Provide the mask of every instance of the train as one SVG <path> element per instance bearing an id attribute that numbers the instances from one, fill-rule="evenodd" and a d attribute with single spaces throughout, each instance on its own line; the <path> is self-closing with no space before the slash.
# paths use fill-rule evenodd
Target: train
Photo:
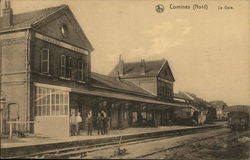
<path id="1" fill-rule="evenodd" d="M 250 106 L 244 105 L 235 105 L 228 108 L 228 126 L 233 130 L 248 130 L 250 125 Z"/>

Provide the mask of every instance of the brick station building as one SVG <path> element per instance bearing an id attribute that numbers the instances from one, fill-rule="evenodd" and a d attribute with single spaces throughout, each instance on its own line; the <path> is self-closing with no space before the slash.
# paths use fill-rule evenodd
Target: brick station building
<path id="1" fill-rule="evenodd" d="M 1 108 L 1 134 L 8 134 L 9 130 L 7 121 L 21 122 L 13 126 L 20 131 L 46 136 L 66 137 L 70 135 L 69 122 L 70 113 L 79 111 L 84 119 L 91 108 L 95 116 L 98 111 L 103 110 L 107 112 L 109 119 L 109 129 L 123 128 L 134 126 L 152 126 L 167 125 L 169 120 L 171 120 L 174 107 L 187 107 L 183 105 L 173 103 L 173 88 L 174 78 L 167 60 L 151 61 L 144 61 L 133 63 L 125 63 L 120 59 L 119 63 L 108 76 L 95 73 L 91 73 L 91 53 L 94 49 L 68 6 L 64 5 L 14 15 L 9 2 L 6 2 L 3 11 L 3 15 L 0 19 L 1 49 L 0 56 L 1 74 L 0 72 L 1 88 Z M 84 121 L 80 128 L 84 129 Z"/>

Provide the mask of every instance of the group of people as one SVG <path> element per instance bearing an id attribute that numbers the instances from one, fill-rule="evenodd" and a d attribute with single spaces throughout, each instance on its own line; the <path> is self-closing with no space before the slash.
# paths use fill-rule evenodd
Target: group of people
<path id="1" fill-rule="evenodd" d="M 105 135 L 103 134 L 108 134 L 108 128 L 107 130 L 108 126 L 108 121 L 106 112 L 102 110 L 101 112 L 98 112 L 97 117 L 97 121 L 96 121 L 98 133 L 98 135 L 100 134 Z"/>
<path id="2" fill-rule="evenodd" d="M 108 134 L 108 120 L 106 112 L 102 110 L 102 111 L 97 113 L 96 124 L 98 135 L 102 134 L 100 135 Z M 80 115 L 80 111 L 79 113 L 78 111 L 76 116 L 75 113 L 72 113 L 70 117 L 70 130 L 71 136 L 81 135 L 80 134 L 79 126 L 80 126 L 82 121 L 83 121 L 82 117 Z M 92 110 L 90 110 L 87 115 L 86 120 L 87 135 L 92 135 L 93 125 L 94 121 L 93 117 Z"/>

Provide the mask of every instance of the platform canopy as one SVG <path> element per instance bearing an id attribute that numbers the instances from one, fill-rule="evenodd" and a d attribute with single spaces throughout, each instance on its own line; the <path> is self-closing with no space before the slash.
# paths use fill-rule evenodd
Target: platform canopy
<path id="1" fill-rule="evenodd" d="M 76 88 L 74 88 L 70 91 L 82 94 L 86 94 L 88 95 L 99 96 L 104 97 L 113 98 L 125 100 L 135 101 L 147 103 L 161 105 L 163 107 L 190 107 L 187 105 L 173 103 L 169 103 L 152 99 L 148 97 L 139 96 L 131 94 L 120 93 L 108 91 L 95 89 L 96 90 L 88 90 Z"/>

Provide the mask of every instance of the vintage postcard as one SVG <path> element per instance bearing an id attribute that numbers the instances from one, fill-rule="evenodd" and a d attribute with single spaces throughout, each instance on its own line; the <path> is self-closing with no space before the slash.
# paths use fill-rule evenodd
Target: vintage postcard
<path id="1" fill-rule="evenodd" d="M 0 0 L 0 116 L 1 158 L 14 159 L 32 158 L 37 159 L 126 159 L 211 160 L 215 159 L 226 160 L 243 160 L 250 159 L 250 47 L 249 37 L 250 17 L 249 11 L 250 1 L 246 0 Z"/>

